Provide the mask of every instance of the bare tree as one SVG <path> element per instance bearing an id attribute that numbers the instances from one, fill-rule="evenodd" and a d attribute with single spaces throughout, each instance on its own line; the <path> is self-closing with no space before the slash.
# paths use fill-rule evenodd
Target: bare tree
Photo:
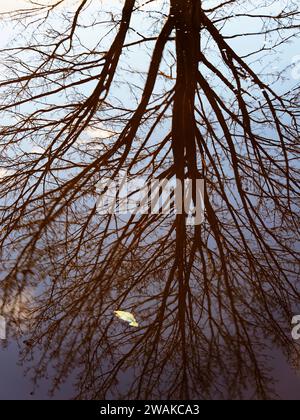
<path id="1" fill-rule="evenodd" d="M 289 336 L 290 317 L 299 303 L 299 248 L 299 102 L 299 85 L 283 94 L 281 85 L 285 73 L 263 67 L 271 50 L 275 52 L 299 36 L 299 11 L 293 2 L 260 0 L 259 8 L 248 0 L 210 2 L 197 0 L 144 1 L 124 0 L 118 6 L 84 0 L 70 4 L 63 0 L 44 6 L 33 3 L 31 8 L 12 13 L 9 17 L 26 29 L 13 45 L 2 51 L 0 163 L 2 298 L 3 304 L 29 287 L 34 293 L 25 358 L 39 351 L 40 359 L 33 366 L 34 380 L 44 377 L 49 367 L 54 366 L 53 392 L 59 387 L 73 370 L 78 373 L 77 398 L 104 398 L 111 396 L 126 398 L 242 398 L 247 391 L 254 397 L 268 398 L 272 391 L 266 361 L 268 342 L 276 343 L 287 355 L 295 350 Z M 205 179 L 206 221 L 201 226 L 187 227 L 185 215 L 133 215 L 124 221 L 116 215 L 97 213 L 97 183 L 104 177 L 115 177 L 125 169 L 132 176 L 150 178 Z M 134 311 L 141 324 L 137 330 L 125 329 L 113 320 L 113 310 L 124 307 Z M 255 39 L 250 52 L 242 53 L 236 42 Z M 132 379 L 130 387 L 123 390 L 119 383 L 123 371 Z M 240 34 L 236 29 L 236 20 L 245 23 L 246 29 Z M 272 3 L 283 5 L 279 13 L 272 13 Z"/>

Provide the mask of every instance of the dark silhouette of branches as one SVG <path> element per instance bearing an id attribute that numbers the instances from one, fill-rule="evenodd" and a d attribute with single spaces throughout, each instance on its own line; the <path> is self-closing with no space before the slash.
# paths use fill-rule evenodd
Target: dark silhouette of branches
<path id="1" fill-rule="evenodd" d="M 114 5 L 85 0 L 78 1 L 73 9 L 63 1 L 12 13 L 9 18 L 27 26 L 24 37 L 2 51 L 0 158 L 1 235 L 1 291 L 3 304 L 29 286 L 33 293 L 24 358 L 34 357 L 32 368 L 35 382 L 43 377 L 51 366 L 55 367 L 54 392 L 74 370 L 78 375 L 76 398 L 242 398 L 247 393 L 254 397 L 267 398 L 273 393 L 266 363 L 268 343 L 276 343 L 287 355 L 294 351 L 289 329 L 291 316 L 299 303 L 299 247 L 299 88 L 297 84 L 283 94 L 281 87 L 282 75 L 277 71 L 263 69 L 264 57 L 299 36 L 299 14 L 296 2 L 285 2 L 279 15 L 272 13 L 272 2 L 262 0 L 258 6 L 242 0 L 211 2 L 196 0 L 144 1 L 124 0 L 120 10 Z M 101 215 L 97 212 L 98 182 L 105 177 L 115 178 L 125 169 L 132 176 L 150 178 L 205 179 L 205 222 L 200 226 L 188 227 L 185 215 L 136 214 L 126 218 L 111 214 Z M 133 311 L 141 322 L 137 330 L 117 323 L 112 312 L 120 307 Z M 233 40 L 255 39 L 250 52 L 242 53 Z M 126 371 L 131 385 L 124 390 L 121 378 Z M 235 25 L 236 20 L 247 23 L 243 33 Z"/>

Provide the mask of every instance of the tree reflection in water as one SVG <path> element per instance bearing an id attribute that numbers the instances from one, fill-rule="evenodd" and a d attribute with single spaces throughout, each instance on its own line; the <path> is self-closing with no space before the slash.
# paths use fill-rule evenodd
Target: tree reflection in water
<path id="1" fill-rule="evenodd" d="M 133 0 L 122 1 L 122 14 L 111 14 L 109 23 L 103 9 L 91 17 L 96 2 L 78 1 L 73 12 L 63 16 L 64 30 L 58 31 L 50 15 L 58 6 L 22 12 L 28 21 L 35 21 L 38 13 L 43 23 L 30 41 L 30 63 L 25 55 L 25 47 L 3 51 L 4 62 L 9 68 L 1 82 L 2 106 L 1 137 L 1 284 L 2 308 L 27 288 L 33 291 L 23 358 L 29 360 L 34 381 L 41 379 L 54 366 L 53 393 L 75 371 L 77 376 L 76 398 L 82 399 L 115 397 L 127 399 L 178 398 L 243 398 L 247 393 L 258 399 L 272 397 L 272 375 L 267 367 L 268 344 L 279 348 L 288 356 L 298 351 L 290 337 L 291 318 L 299 306 L 299 250 L 296 245 L 299 238 L 299 86 L 284 95 L 276 93 L 281 75 L 261 74 L 257 61 L 269 47 L 259 41 L 250 55 L 241 56 L 233 46 L 230 39 L 247 36 L 247 32 L 224 36 L 223 25 L 235 18 L 254 20 L 259 27 L 260 41 L 270 34 L 274 50 L 298 34 L 299 13 L 289 3 L 279 15 L 252 11 L 248 17 L 246 2 L 237 0 L 209 9 L 208 2 L 193 0 L 163 2 L 159 14 Z M 114 177 L 123 170 L 134 176 L 205 179 L 205 222 L 200 226 L 188 227 L 184 215 L 133 215 L 127 218 L 97 214 L 97 182 L 105 176 Z M 141 44 L 151 55 L 147 75 L 131 68 L 131 55 Z M 108 40 L 87 49 L 79 40 L 85 29 L 98 33 L 99 27 L 109 30 Z M 133 329 L 115 319 L 114 310 L 133 311 L 140 325 Z M 137 28 L 136 15 L 143 12 L 152 26 L 142 37 L 129 28 Z M 118 95 L 119 85 L 126 94 Z"/>

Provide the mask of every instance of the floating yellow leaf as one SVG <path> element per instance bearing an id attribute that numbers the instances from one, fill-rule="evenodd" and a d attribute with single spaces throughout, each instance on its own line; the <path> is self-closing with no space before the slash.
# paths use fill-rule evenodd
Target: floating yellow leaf
<path id="1" fill-rule="evenodd" d="M 135 319 L 134 315 L 129 312 L 121 311 L 114 311 L 115 315 L 120 319 L 129 323 L 129 325 L 133 327 L 137 327 L 139 326 Z"/>

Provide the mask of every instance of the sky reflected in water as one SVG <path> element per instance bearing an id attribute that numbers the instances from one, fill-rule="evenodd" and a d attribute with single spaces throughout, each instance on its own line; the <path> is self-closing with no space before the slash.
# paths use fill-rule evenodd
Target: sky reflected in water
<path id="1" fill-rule="evenodd" d="M 299 268 L 299 92 L 299 84 L 292 63 L 298 52 L 297 37 L 300 15 L 289 2 L 263 0 L 258 8 L 243 0 L 227 5 L 217 1 L 192 2 L 160 1 L 144 4 L 130 0 L 97 4 L 94 0 L 68 3 L 68 14 L 61 8 L 23 11 L 21 15 L 3 16 L 0 28 L 1 65 L 0 183 L 1 313 L 7 320 L 8 340 L 1 343 L 0 399 L 265 399 L 271 398 L 300 399 L 300 347 L 291 337 L 292 317 L 300 311 Z M 197 179 L 206 180 L 203 195 L 205 216 L 202 224 L 190 225 L 185 214 L 152 211 L 120 214 L 99 211 L 99 197 L 114 189 L 98 187 L 106 179 L 114 179 L 125 171 L 133 180 L 144 179 L 145 186 L 154 179 L 178 181 L 183 186 L 187 179 L 191 180 L 191 201 L 197 202 Z M 0 13 L 21 4 L 17 1 L 0 4 Z"/>

